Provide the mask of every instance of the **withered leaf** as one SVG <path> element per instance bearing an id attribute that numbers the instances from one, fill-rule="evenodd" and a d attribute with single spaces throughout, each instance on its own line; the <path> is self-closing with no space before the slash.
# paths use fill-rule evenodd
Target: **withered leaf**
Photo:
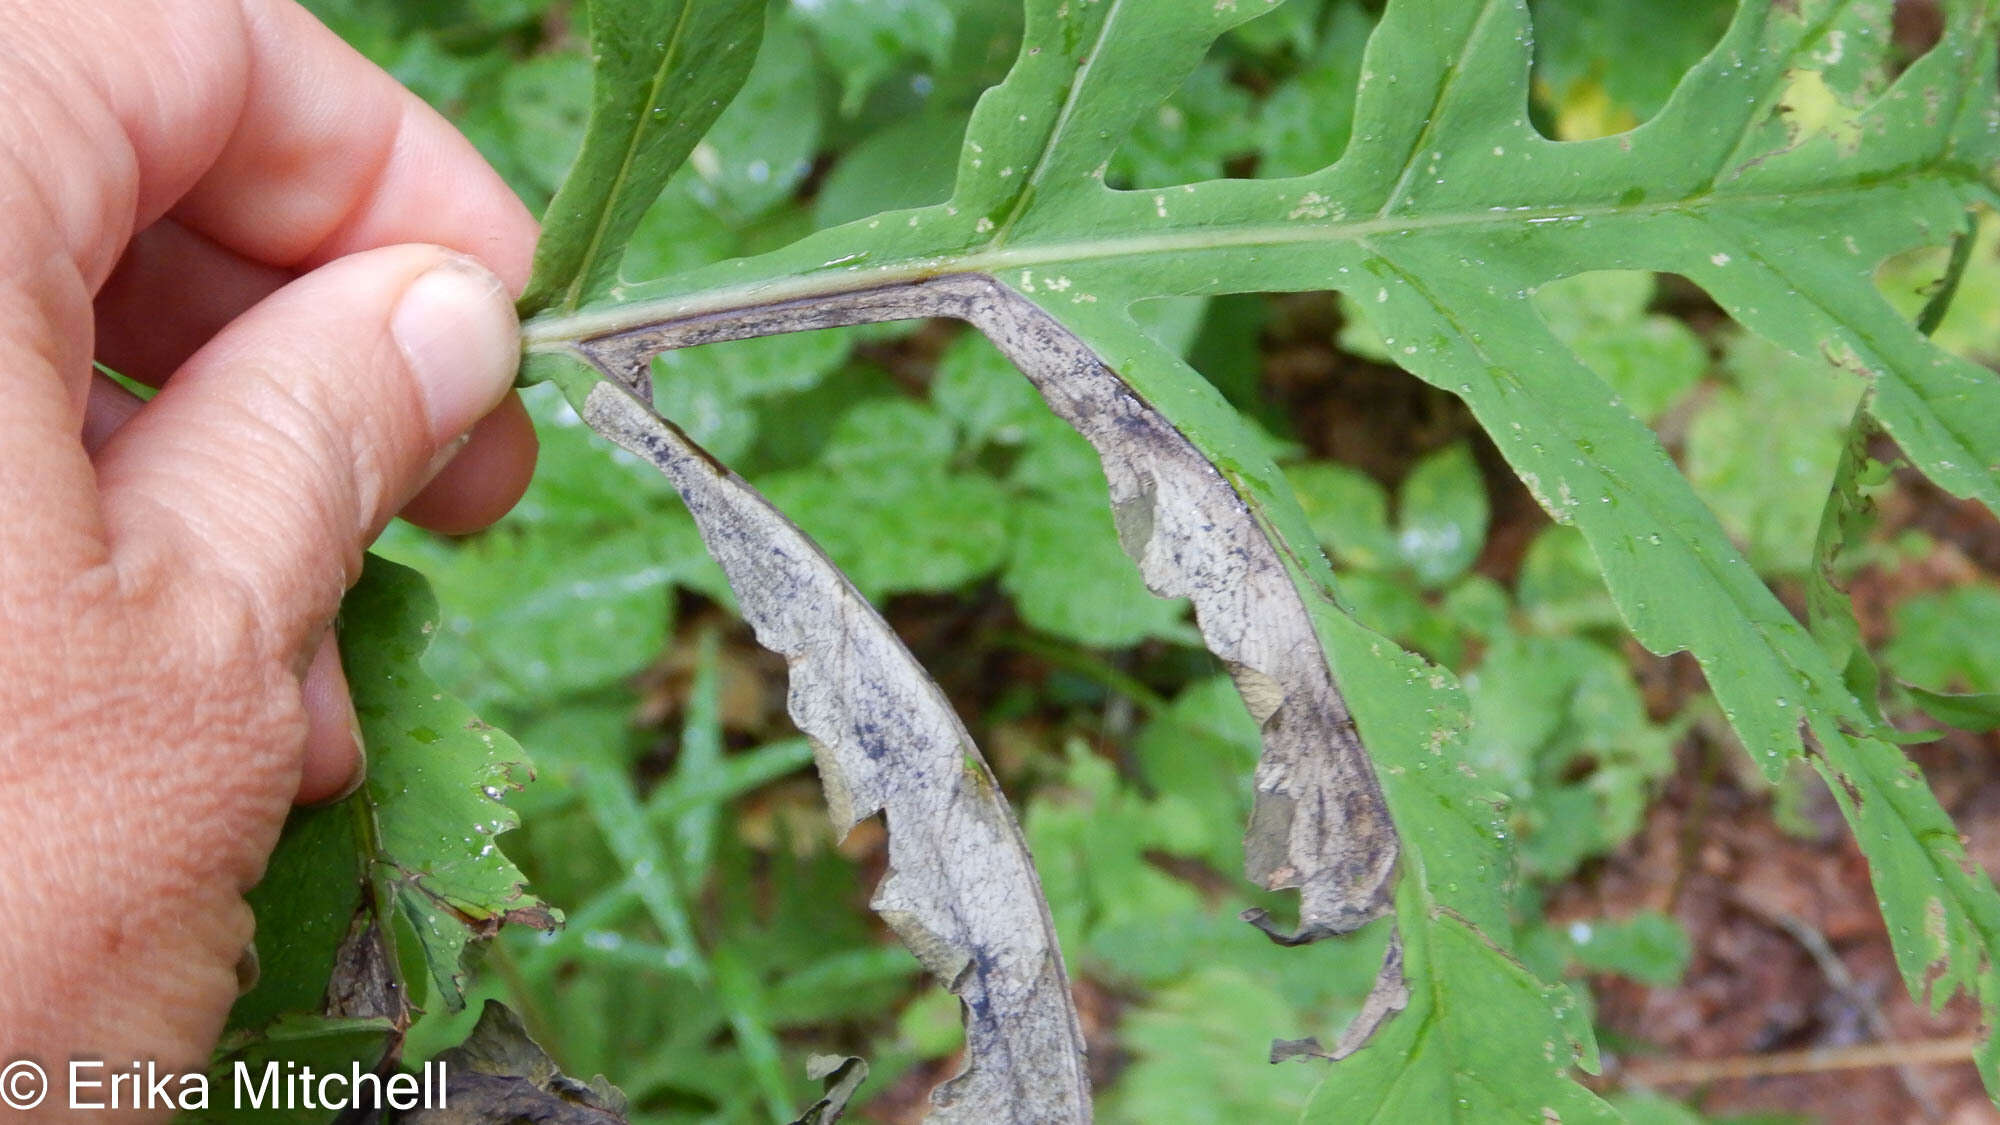
<path id="1" fill-rule="evenodd" d="M 1102 460 L 1121 542 L 1155 594 L 1191 599 L 1207 646 L 1228 667 L 1244 702 L 1261 727 L 1264 749 L 1255 777 L 1255 806 L 1246 839 L 1246 873 L 1264 888 L 1301 890 L 1300 921 L 1296 934 L 1259 926 L 1288 945 L 1351 931 L 1388 911 L 1399 848 L 1387 806 L 1282 549 L 1226 475 L 1059 320 L 989 275 L 969 273 L 687 317 L 587 339 L 577 345 L 583 359 L 642 393 L 647 358 L 667 350 L 735 339 L 854 324 L 932 317 L 964 319 L 988 336 L 1036 387 L 1052 410 L 1091 442 Z"/>
<path id="2" fill-rule="evenodd" d="M 1083 1042 L 1054 930 L 1027 849 L 1002 794 L 948 701 L 878 614 L 807 537 L 742 479 L 721 466 L 626 388 L 604 381 L 589 391 L 582 415 L 594 429 L 660 468 L 679 491 L 762 644 L 785 657 L 790 665 L 789 707 L 796 724 L 811 738 L 833 821 L 841 832 L 882 810 L 890 828 L 888 870 L 871 904 L 926 967 L 962 999 L 966 1015 L 967 1062 L 963 1071 L 932 1093 L 933 1122 L 1070 1122 L 1090 1119 Z"/>
<path id="3" fill-rule="evenodd" d="M 858 1056 L 817 1055 L 808 1060 L 808 1077 L 825 1082 L 825 1094 L 791 1125 L 833 1125 L 842 1118 L 850 1102 L 868 1076 L 868 1064 Z"/>
<path id="4" fill-rule="evenodd" d="M 405 1112 L 398 1119 L 406 1125 L 510 1125 L 518 1121 L 539 1125 L 622 1125 L 626 1120 L 626 1098 L 600 1075 L 587 1084 L 562 1074 L 550 1057 L 528 1035 L 518 1016 L 500 1002 L 489 999 L 467 1041 L 437 1056 L 444 1065 L 446 1084 L 442 1105 Z"/>

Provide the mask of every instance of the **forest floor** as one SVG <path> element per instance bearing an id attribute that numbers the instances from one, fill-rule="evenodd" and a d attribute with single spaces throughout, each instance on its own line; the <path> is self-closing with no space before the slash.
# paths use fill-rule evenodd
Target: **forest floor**
<path id="1" fill-rule="evenodd" d="M 1740 778 L 1741 756 L 1697 731 L 1677 749 L 1680 768 L 1637 837 L 1561 889 L 1551 900 L 1550 919 L 1621 916 L 1646 908 L 1671 913 L 1687 929 L 1695 955 L 1681 983 L 1659 989 L 1609 975 L 1592 979 L 1610 1087 L 1651 1086 L 1715 1115 L 1791 1112 L 1827 1122 L 2000 1122 L 1970 1060 L 1979 1026 L 1976 1005 L 1962 996 L 1933 1014 L 1903 987 L 1864 861 L 1827 790 L 1813 781 L 1799 826 L 1781 827 L 1766 789 Z M 1942 495 L 1908 473 L 1881 506 L 1885 532 L 1918 526 L 1937 538 L 1938 550 L 1917 567 L 1860 575 L 1852 588 L 1865 633 L 1878 642 L 1886 628 L 1886 607 L 1907 594 L 2000 571 L 2000 525 L 1984 509 Z M 1990 874 L 2000 874 L 2000 734 L 1955 733 L 1909 750 L 1959 827 L 1970 858 Z M 1664 699 L 1678 693 L 1676 679 L 1697 674 L 1684 660 L 1661 661 L 1637 653 L 1650 666 L 1679 672 L 1650 676 L 1649 693 Z"/>

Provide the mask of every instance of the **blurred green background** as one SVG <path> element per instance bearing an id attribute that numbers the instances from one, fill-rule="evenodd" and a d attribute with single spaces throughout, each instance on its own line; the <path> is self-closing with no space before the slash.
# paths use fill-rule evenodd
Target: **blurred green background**
<path id="1" fill-rule="evenodd" d="M 655 366 L 661 410 L 791 513 L 877 603 L 951 695 L 1021 813 L 1077 983 L 1104 1121 L 1161 1123 L 1290 1120 L 1319 1077 L 1313 1064 L 1264 1062 L 1271 1039 L 1334 1035 L 1372 979 L 1382 935 L 1284 951 L 1235 918 L 1248 905 L 1287 909 L 1239 877 L 1256 733 L 1180 603 L 1151 598 L 1116 544 L 1096 457 L 976 333 L 928 322 L 814 333 L 673 352 Z M 512 800 L 526 824 L 502 843 L 571 923 L 557 935 L 505 932 L 488 952 L 472 999 L 502 997 L 570 1074 L 610 1076 L 645 1122 L 783 1122 L 809 1101 L 808 1053 L 862 1053 L 873 1067 L 861 1113 L 876 1121 L 917 1120 L 925 1091 L 958 1067 L 957 1001 L 930 985 L 865 908 L 885 859 L 878 825 L 832 839 L 802 741 L 785 718 L 783 664 L 755 647 L 672 491 L 650 470 L 593 438 L 547 387 L 535 390 L 542 463 L 528 498 L 496 529 L 456 542 L 395 526 L 381 549 L 431 575 L 447 616 L 432 671 L 531 752 L 540 778 Z M 1665 990 L 1681 979 L 1698 947 L 1667 895 L 1632 895 L 1593 917 L 1573 905 L 1654 817 L 1685 825 L 1705 786 L 1730 788 L 1801 839 L 1820 832 L 1807 782 L 1768 791 L 1718 762 L 1731 738 L 1689 667 L 1649 657 L 1627 641 L 1581 537 L 1543 518 L 1454 399 L 1405 377 L 1330 294 L 1150 301 L 1144 319 L 1263 428 L 1364 622 L 1460 672 L 1476 716 L 1468 751 L 1508 796 L 1519 851 L 1518 946 L 1542 975 Z M 744 90 L 649 215 L 625 262 L 633 279 L 770 247 L 830 223 L 946 197 L 967 113 L 1012 59 L 1020 13 L 1004 0 L 793 0 L 772 4 L 764 49 Z M 1653 425 L 1760 571 L 1794 602 L 1858 383 L 1746 337 L 1681 280 L 1601 272 L 1547 287 L 1534 298 L 1547 321 Z M 323 20 L 456 121 L 534 209 L 545 204 L 580 140 L 590 85 L 578 4 L 549 0 L 307 0 Z M 1379 6 L 1347 0 L 1293 0 L 1234 32 L 1120 152 L 1108 176 L 1117 187 L 1303 173 L 1341 154 L 1364 42 Z M 1894 481 L 1886 528 L 1846 565 L 1878 594 L 1862 615 L 1895 677 L 1935 690 L 2000 690 L 2000 588 L 1939 497 Z M 1719 0 L 1539 0 L 1535 112 L 1546 133 L 1577 139 L 1626 129 L 1654 111 L 1728 20 Z M 2000 352 L 2000 273 L 1990 223 L 1942 342 L 1990 363 Z M 1883 291 L 1914 310 L 1944 259 L 1940 249 L 1885 266 Z M 412 1058 L 458 1041 L 471 1018 L 432 1013 L 412 1033 Z M 1658 1098 L 1624 1095 L 1636 1121 L 1705 1120 Z M 1606 1048 L 1643 1054 L 1646 1045 L 1609 1026 Z"/>

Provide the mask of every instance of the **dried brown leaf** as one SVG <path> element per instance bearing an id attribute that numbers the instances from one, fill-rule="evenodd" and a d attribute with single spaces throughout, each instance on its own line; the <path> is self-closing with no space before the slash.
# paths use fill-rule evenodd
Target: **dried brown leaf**
<path id="1" fill-rule="evenodd" d="M 591 389 L 582 414 L 591 427 L 660 468 L 680 492 L 762 644 L 786 657 L 791 671 L 789 706 L 796 724 L 812 739 L 832 818 L 842 832 L 877 812 L 887 813 L 890 866 L 871 903 L 928 969 L 961 997 L 966 1011 L 967 1061 L 964 1071 L 932 1093 L 934 1122 L 1078 1122 L 1090 1119 L 1083 1041 L 1054 931 L 1024 840 L 991 774 L 949 703 L 880 616 L 808 538 L 743 480 L 725 469 L 630 392 L 607 381 Z"/>
<path id="2" fill-rule="evenodd" d="M 1246 874 L 1264 888 L 1301 890 L 1300 924 L 1294 933 L 1259 924 L 1273 938 L 1290 945 L 1350 931 L 1387 912 L 1399 852 L 1387 807 L 1280 543 L 1226 476 L 1062 323 L 1028 299 L 986 274 L 956 274 L 915 282 L 689 317 L 584 340 L 578 348 L 595 367 L 641 391 L 648 358 L 663 351 L 719 341 L 854 324 L 933 317 L 965 319 L 989 337 L 1037 388 L 1053 410 L 1092 443 L 1103 461 L 1120 540 L 1155 594 L 1191 599 L 1206 644 L 1229 669 L 1248 710 L 1261 726 L 1264 749 L 1255 777 L 1255 806 L 1246 839 Z"/>

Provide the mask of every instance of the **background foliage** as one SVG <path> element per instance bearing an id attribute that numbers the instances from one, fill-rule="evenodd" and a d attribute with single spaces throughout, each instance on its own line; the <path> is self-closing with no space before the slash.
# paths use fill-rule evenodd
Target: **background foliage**
<path id="1" fill-rule="evenodd" d="M 1356 1009 L 1381 953 L 1368 941 L 1280 951 L 1234 917 L 1261 900 L 1236 877 L 1257 736 L 1180 605 L 1149 597 L 1115 542 L 1096 458 L 976 334 L 929 324 L 808 333 L 669 354 L 660 407 L 793 515 L 888 614 L 957 703 L 1021 811 L 1082 996 L 1106 1121 L 1176 1122 L 1291 1119 L 1319 1078 L 1311 1065 L 1264 1063 L 1271 1039 L 1328 1033 Z M 528 748 L 540 779 L 510 800 L 526 822 L 506 844 L 541 896 L 570 915 L 558 934 L 502 933 L 468 994 L 505 998 L 569 1073 L 611 1075 L 643 1121 L 782 1121 L 811 1099 L 804 1056 L 845 1050 L 870 1056 L 869 1114 L 900 1120 L 952 1062 L 957 1014 L 864 911 L 883 853 L 869 827 L 829 841 L 804 747 L 782 716 L 782 668 L 750 645 L 684 511 L 652 470 L 607 451 L 545 387 L 530 397 L 543 432 L 543 463 L 529 498 L 497 529 L 458 543 L 396 528 L 383 549 L 432 576 L 444 614 L 428 665 L 440 681 Z M 1148 302 L 1145 317 L 1250 419 L 1283 465 L 1363 622 L 1461 673 L 1474 711 L 1468 754 L 1507 790 L 1521 865 L 1513 913 L 1534 971 L 1612 988 L 1673 985 L 1697 953 L 1671 895 L 1579 917 L 1576 902 L 1672 799 L 1677 817 L 1708 787 L 1744 789 L 1810 834 L 1818 782 L 1717 776 L 1708 747 L 1733 739 L 1693 677 L 1631 647 L 1579 533 L 1543 518 L 1456 401 L 1395 371 L 1381 341 L 1331 297 L 1252 295 Z M 971 100 L 1004 73 L 1020 33 L 1015 5 L 969 0 L 795 0 L 774 4 L 749 82 L 640 226 L 624 267 L 635 278 L 773 247 L 822 225 L 946 197 Z M 1761 576 L 1802 605 L 1821 508 L 1860 386 L 1743 334 L 1685 281 L 1639 273 L 1595 273 L 1543 287 L 1533 303 L 1550 328 L 1659 432 Z M 531 205 L 546 204 L 581 138 L 591 87 L 574 9 L 544 0 L 312 0 L 322 18 L 456 120 Z M 1340 154 L 1372 7 L 1352 0 L 1296 0 L 1233 31 L 1113 159 L 1108 178 L 1123 187 L 1309 172 Z M 1731 4 L 1545 0 L 1536 9 L 1536 124 L 1565 140 L 1607 135 L 1647 118 L 1723 29 Z M 2000 691 L 2000 589 L 1955 542 L 1954 517 L 1906 519 L 1843 559 L 1852 576 L 1891 575 L 1867 632 L 1893 676 L 1933 692 Z M 1940 342 L 1987 363 L 2000 357 L 2000 268 L 1989 223 Z M 1881 288 L 1913 313 L 1943 265 L 1940 252 L 1909 255 L 1882 271 Z M 416 1025 L 413 1057 L 463 1039 L 477 1005 Z M 1700 1120 L 1693 1112 L 1628 1090 L 1620 1104 L 1638 1120 Z M 1887 495 L 1944 509 L 1937 494 L 1905 480 Z M 1643 1056 L 1647 1046 L 1600 1026 L 1607 1047 Z"/>

